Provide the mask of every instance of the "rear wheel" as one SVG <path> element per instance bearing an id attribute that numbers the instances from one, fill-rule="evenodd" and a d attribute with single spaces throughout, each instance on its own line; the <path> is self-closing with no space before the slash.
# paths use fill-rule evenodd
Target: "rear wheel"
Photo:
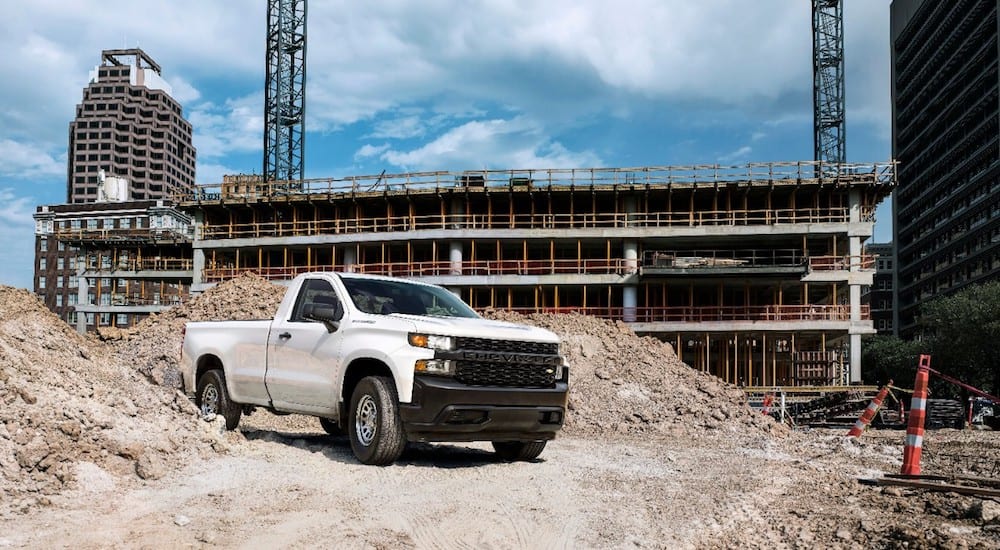
<path id="1" fill-rule="evenodd" d="M 227 430 L 234 430 L 238 425 L 243 407 L 231 401 L 227 391 L 223 371 L 214 369 L 204 373 L 199 379 L 197 387 L 196 401 L 202 416 L 220 415 L 225 418 Z"/>
<path id="2" fill-rule="evenodd" d="M 362 379 L 355 388 L 352 394 L 347 427 L 353 452 L 360 462 L 370 465 L 389 465 L 399 458 L 404 450 L 406 439 L 399 416 L 397 392 L 391 379 L 380 376 L 370 376 Z"/>
<path id="3" fill-rule="evenodd" d="M 320 424 L 324 431 L 330 435 L 337 436 L 343 435 L 343 431 L 337 422 L 330 419 L 320 417 L 319 420 Z"/>
<path id="4" fill-rule="evenodd" d="M 491 443 L 497 455 L 504 460 L 509 461 L 529 461 L 538 457 L 543 451 L 546 445 L 546 441 L 523 442 L 513 441 L 495 441 Z"/>

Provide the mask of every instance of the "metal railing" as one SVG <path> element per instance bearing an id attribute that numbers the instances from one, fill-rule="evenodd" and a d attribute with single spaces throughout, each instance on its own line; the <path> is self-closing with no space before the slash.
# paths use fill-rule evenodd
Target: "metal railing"
<path id="1" fill-rule="evenodd" d="M 216 202 L 254 200 L 265 197 L 270 199 L 315 194 L 346 194 L 351 195 L 424 190 L 498 188 L 525 189 L 590 186 L 657 186 L 690 185 L 701 183 L 739 183 L 767 185 L 775 183 L 818 183 L 844 185 L 883 185 L 890 188 L 896 184 L 896 162 L 832 164 L 810 161 L 794 162 L 752 163 L 740 165 L 705 165 L 562 169 L 491 170 L 454 172 L 444 171 L 386 174 L 257 183 L 243 183 L 239 185 L 220 183 L 197 185 L 193 191 L 176 194 L 173 199 L 180 202 Z"/>
<path id="2" fill-rule="evenodd" d="M 173 228 L 60 228 L 53 233 L 57 240 L 71 242 L 89 242 L 138 241 L 157 239 L 181 240 L 186 241 L 191 240 L 192 236 L 191 231 L 186 232 Z"/>
<path id="3" fill-rule="evenodd" d="M 850 215 L 848 207 L 833 208 L 812 208 L 765 210 L 629 213 L 529 214 L 453 214 L 410 216 L 400 216 L 280 222 L 253 222 L 234 224 L 202 225 L 199 238 L 203 240 L 218 239 L 305 236 L 333 234 L 382 233 L 422 230 L 540 229 L 637 228 L 795 224 L 808 223 L 847 223 Z"/>
<path id="4" fill-rule="evenodd" d="M 808 260 L 809 269 L 812 271 L 838 271 L 836 270 L 848 271 L 855 268 L 862 270 L 875 270 L 876 255 L 858 255 L 852 256 L 848 255 L 846 256 L 811 256 Z"/>
<path id="5" fill-rule="evenodd" d="M 637 307 L 633 308 L 617 307 L 529 307 L 497 308 L 526 314 L 535 313 L 579 313 L 604 318 L 622 320 L 627 318 L 646 323 L 661 322 L 689 322 L 693 323 L 747 321 L 773 322 L 784 321 L 850 321 L 850 305 L 770 305 L 768 306 L 701 306 Z M 861 305 L 861 319 L 870 319 L 870 308 L 866 305 Z"/>
<path id="6" fill-rule="evenodd" d="M 620 274 L 625 272 L 626 260 L 618 258 L 608 259 L 501 260 L 466 261 L 453 263 L 446 261 L 371 263 L 333 266 L 311 266 L 266 268 L 248 267 L 243 268 L 227 267 L 209 267 L 204 270 L 203 275 L 205 282 L 215 282 L 233 278 L 244 272 L 249 271 L 269 280 L 287 280 L 306 272 L 321 270 L 345 270 L 360 273 L 394 276 L 446 276 L 451 275 L 474 276 L 576 274 Z"/>

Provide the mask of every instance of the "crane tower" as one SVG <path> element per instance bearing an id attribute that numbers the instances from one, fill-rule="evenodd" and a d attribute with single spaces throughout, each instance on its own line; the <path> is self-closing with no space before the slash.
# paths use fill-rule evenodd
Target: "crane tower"
<path id="1" fill-rule="evenodd" d="M 265 182 L 278 181 L 289 181 L 290 186 L 300 185 L 292 182 L 302 180 L 304 173 L 304 136 L 306 65 L 306 0 L 268 0 L 265 100 L 265 116 L 263 178 Z"/>
<path id="2" fill-rule="evenodd" d="M 815 160 L 832 163 L 846 163 L 845 120 L 845 107 L 843 9 L 842 0 L 813 0 L 812 13 L 813 45 L 814 107 L 814 148 Z"/>

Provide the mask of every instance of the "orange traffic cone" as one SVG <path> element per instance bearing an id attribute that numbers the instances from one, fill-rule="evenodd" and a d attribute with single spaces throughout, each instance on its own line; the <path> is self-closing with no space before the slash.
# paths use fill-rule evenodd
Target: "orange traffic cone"
<path id="1" fill-rule="evenodd" d="M 910 408 L 909 419 L 904 449 L 903 462 L 901 473 L 905 475 L 919 475 L 921 471 L 920 461 L 922 450 L 922 443 L 924 432 L 924 424 L 926 413 L 926 404 L 929 375 L 930 355 L 920 355 L 919 361 Z"/>
<path id="2" fill-rule="evenodd" d="M 848 433 L 847 436 L 852 437 L 857 437 L 861 435 L 865 429 L 870 423 L 882 405 L 892 383 L 890 379 L 887 384 L 883 386 L 876 396 L 865 409 L 862 414 Z"/>

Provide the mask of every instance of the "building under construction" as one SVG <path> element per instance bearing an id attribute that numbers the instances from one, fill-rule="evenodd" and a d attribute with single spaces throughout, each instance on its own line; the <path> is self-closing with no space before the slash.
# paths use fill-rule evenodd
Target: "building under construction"
<path id="1" fill-rule="evenodd" d="M 861 288 L 872 283 L 874 258 L 863 255 L 862 244 L 873 232 L 875 206 L 896 185 L 894 164 L 821 166 L 804 162 L 718 166 L 435 172 L 270 183 L 252 177 L 230 178 L 223 184 L 203 186 L 177 199 L 179 208 L 194 217 L 192 290 L 199 290 L 248 270 L 278 282 L 310 270 L 342 270 L 418 278 L 451 288 L 476 309 L 496 308 L 527 312 L 576 312 L 624 321 L 638 333 L 657 336 L 673 344 L 685 363 L 734 383 L 751 387 L 839 385 L 860 381 L 860 342 L 862 334 L 875 333 L 867 307 L 862 305 Z"/>

